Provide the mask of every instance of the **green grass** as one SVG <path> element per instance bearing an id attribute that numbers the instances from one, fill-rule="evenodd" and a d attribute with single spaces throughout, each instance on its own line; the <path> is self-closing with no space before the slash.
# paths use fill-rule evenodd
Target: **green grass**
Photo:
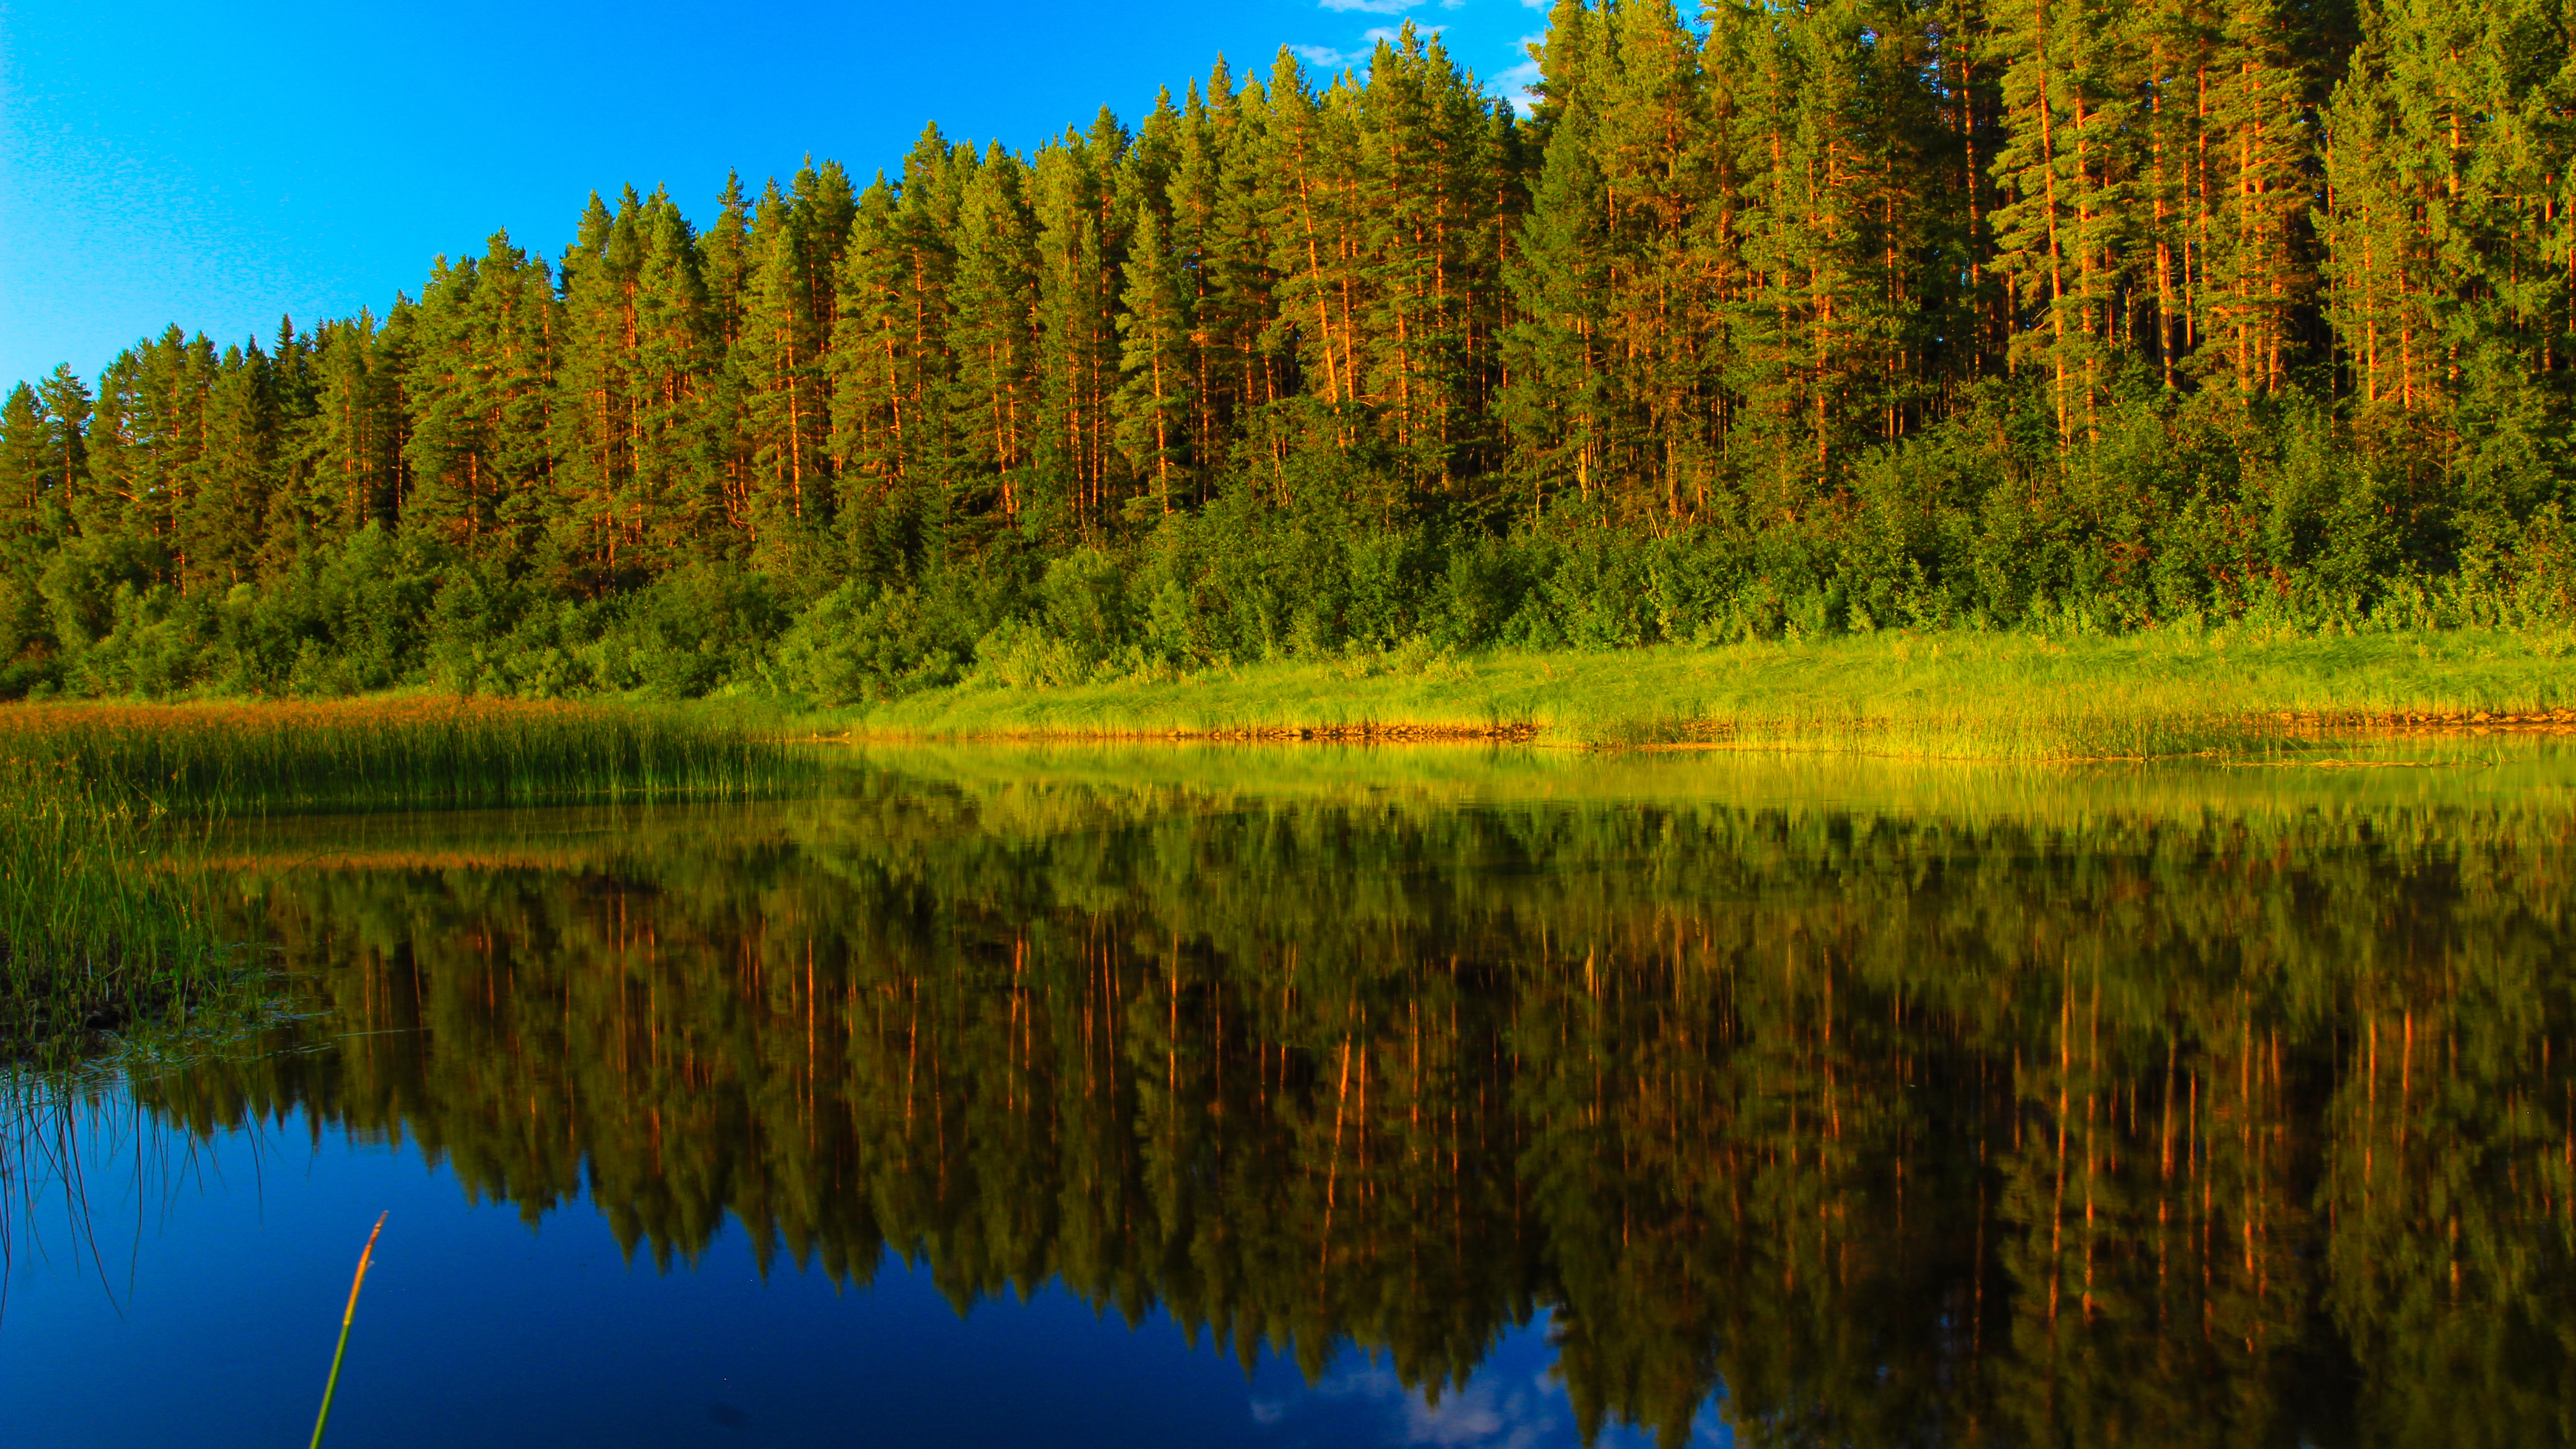
<path id="1" fill-rule="evenodd" d="M 1049 690 L 1012 690 L 974 681 L 892 702 L 800 717 L 799 726 L 843 730 L 858 738 L 1105 738 L 1166 736 L 1534 733 L 1548 742 L 1583 745 L 1756 744 L 1941 758 L 2136 758 L 2261 750 L 2341 726 L 2552 714 L 2576 703 L 2569 636 L 2479 632 L 2303 638 L 2220 630 L 2058 642 L 2029 636 L 1888 634 L 1826 641 L 1445 658 L 1412 651 L 1332 661 L 1279 662 Z"/>

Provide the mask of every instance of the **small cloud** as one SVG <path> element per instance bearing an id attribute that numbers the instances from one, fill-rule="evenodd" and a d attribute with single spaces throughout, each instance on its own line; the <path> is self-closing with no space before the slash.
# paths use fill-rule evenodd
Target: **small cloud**
<path id="1" fill-rule="evenodd" d="M 1329 70 L 1365 67 L 1373 58 L 1378 44 L 1395 44 L 1401 39 L 1402 31 L 1395 27 L 1379 26 L 1363 31 L 1358 44 L 1347 50 L 1321 45 L 1288 45 L 1288 50 L 1310 64 Z M 1414 25 L 1416 35 L 1430 36 L 1439 34 L 1448 27 L 1441 25 Z"/>
<path id="2" fill-rule="evenodd" d="M 1490 1379 L 1473 1381 L 1464 1389 L 1442 1395 L 1435 1405 L 1424 1392 L 1407 1391 L 1391 1369 L 1375 1364 L 1334 1374 L 1315 1387 L 1323 1398 L 1356 1398 L 1384 1403 L 1398 1410 L 1402 1442 L 1442 1449 L 1530 1449 L 1549 1438 L 1558 1421 L 1545 1404 L 1545 1396 L 1505 1389 Z"/>
<path id="3" fill-rule="evenodd" d="M 1287 1407 L 1282 1401 L 1257 1399 L 1250 1403 L 1251 1415 L 1256 1424 L 1267 1427 L 1277 1424 L 1283 1420 L 1287 1412 Z"/>
<path id="4" fill-rule="evenodd" d="M 1406 1442 L 1444 1446 L 1478 1445 L 1493 1440 L 1507 1428 L 1504 1416 L 1492 1402 L 1491 1393 L 1472 1390 L 1463 1394 L 1453 1394 L 1436 1406 L 1415 1399 L 1406 1404 Z"/>
<path id="5" fill-rule="evenodd" d="M 1503 96 L 1524 118 L 1530 114 L 1537 100 L 1536 88 L 1543 76 L 1539 62 L 1528 57 L 1530 47 L 1543 44 L 1545 37 L 1541 35 L 1523 36 L 1515 45 L 1515 51 L 1523 57 L 1518 63 L 1492 77 Z"/>
<path id="6" fill-rule="evenodd" d="M 1326 1398 L 1357 1396 L 1369 1398 L 1395 1398 L 1403 1395 L 1401 1382 L 1390 1368 L 1372 1365 L 1342 1371 L 1332 1375 L 1316 1386 L 1317 1393 Z"/>

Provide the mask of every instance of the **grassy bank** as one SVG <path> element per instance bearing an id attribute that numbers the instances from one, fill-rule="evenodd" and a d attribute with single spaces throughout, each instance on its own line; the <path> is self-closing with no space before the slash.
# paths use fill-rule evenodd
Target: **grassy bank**
<path id="1" fill-rule="evenodd" d="M 2169 631 L 2063 642 L 2023 636 L 1885 634 L 1802 643 L 1457 657 L 1407 653 L 1250 665 L 1176 678 L 1133 679 L 1060 689 L 1006 689 L 977 681 L 804 721 L 866 738 L 1213 736 L 1311 733 L 1322 736 L 1523 734 L 1567 744 L 1765 743 L 1883 753 L 1996 758 L 2138 757 L 2263 747 L 2327 727 L 2475 722 L 2477 716 L 2552 716 L 2576 704 L 2576 640 L 2567 635 L 2473 631 L 2318 638 L 2239 633 Z"/>

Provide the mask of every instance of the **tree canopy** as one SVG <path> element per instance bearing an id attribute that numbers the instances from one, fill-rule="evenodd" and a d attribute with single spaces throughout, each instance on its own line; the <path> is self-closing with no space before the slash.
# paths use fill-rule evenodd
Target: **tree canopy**
<path id="1" fill-rule="evenodd" d="M 66 370 L 13 390 L 0 410 L 0 688 L 337 690 L 413 680 L 516 693 L 758 682 L 825 698 L 904 690 L 1059 640 L 1059 676 L 1424 641 L 1452 647 L 1706 640 L 1903 625 L 2123 629 L 2257 613 L 2346 626 L 2566 619 L 2576 608 L 2565 441 L 2576 420 L 2576 225 L 2565 190 L 2576 139 L 2570 18 L 2554 5 L 2038 0 L 1720 0 L 1692 18 L 1665 0 L 1558 0 L 1526 117 L 1410 26 L 1354 71 L 1319 78 L 1290 56 L 1249 78 L 1221 64 L 1129 125 L 1106 111 L 1025 153 L 927 131 L 897 166 L 858 176 L 827 160 L 753 189 L 728 176 L 702 232 L 664 189 L 590 197 L 572 245 L 550 262 L 497 235 L 387 308 L 222 347 L 174 327 L 85 381 Z"/>

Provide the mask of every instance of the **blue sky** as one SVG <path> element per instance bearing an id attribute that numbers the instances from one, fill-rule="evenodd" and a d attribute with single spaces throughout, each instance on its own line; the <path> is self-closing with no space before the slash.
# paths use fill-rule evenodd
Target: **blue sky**
<path id="1" fill-rule="evenodd" d="M 1454 55 L 1500 91 L 1527 79 L 1522 44 L 1545 25 L 1535 0 L 1253 0 L 939 4 L 725 0 L 691 5 L 540 0 L 494 5 L 385 0 L 277 0 L 263 4 L 0 0 L 0 385 L 68 363 L 91 378 L 118 349 L 173 322 L 225 342 L 272 335 L 281 312 L 303 320 L 387 306 L 398 289 L 415 291 L 433 255 L 475 252 L 496 227 L 551 257 L 566 243 L 588 191 L 663 184 L 703 222 L 729 165 L 751 183 L 794 170 L 803 154 L 838 158 L 860 178 L 894 165 L 928 119 L 952 136 L 1026 146 L 1109 105 L 1132 123 L 1164 83 L 1177 90 L 1223 51 L 1238 69 L 1265 69 L 1282 44 L 1329 68 L 1365 57 L 1371 32 L 1406 20 L 1441 26 Z"/>

